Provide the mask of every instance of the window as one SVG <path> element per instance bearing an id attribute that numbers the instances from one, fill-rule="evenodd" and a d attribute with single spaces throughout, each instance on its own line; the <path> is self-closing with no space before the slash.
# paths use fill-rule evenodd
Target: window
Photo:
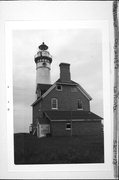
<path id="1" fill-rule="evenodd" d="M 54 109 L 58 109 L 58 100 L 56 98 L 52 98 L 51 101 L 51 108 Z"/>
<path id="2" fill-rule="evenodd" d="M 66 123 L 66 130 L 71 130 L 71 123 Z"/>
<path id="3" fill-rule="evenodd" d="M 56 90 L 61 91 L 62 91 L 62 86 L 61 85 L 57 85 L 56 88 Z"/>
<path id="4" fill-rule="evenodd" d="M 82 102 L 79 98 L 78 100 L 77 109 L 79 110 L 83 110 Z"/>
<path id="5" fill-rule="evenodd" d="M 47 66 L 46 62 L 43 62 L 42 65 L 46 67 Z"/>
<path id="6" fill-rule="evenodd" d="M 71 92 L 78 92 L 78 91 L 76 87 L 71 87 Z"/>

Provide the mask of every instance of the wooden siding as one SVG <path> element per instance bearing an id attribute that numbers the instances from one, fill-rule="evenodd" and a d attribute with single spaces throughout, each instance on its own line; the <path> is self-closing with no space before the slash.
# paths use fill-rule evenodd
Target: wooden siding
<path id="1" fill-rule="evenodd" d="M 102 126 L 101 121 L 96 122 L 92 121 L 83 121 L 79 122 L 75 121 L 72 123 L 72 135 L 98 135 L 102 133 Z"/>
<path id="2" fill-rule="evenodd" d="M 71 130 L 66 130 L 66 122 L 52 122 L 51 125 L 51 132 L 52 136 L 70 136 L 71 134 Z"/>
<path id="3" fill-rule="evenodd" d="M 35 125 L 37 120 L 39 116 L 40 103 L 38 103 L 34 106 L 33 107 L 33 124 Z"/>
<path id="4" fill-rule="evenodd" d="M 51 124 L 51 132 L 52 136 L 69 136 L 73 135 L 71 136 L 86 135 L 99 135 L 101 134 L 103 129 L 102 130 L 102 126 L 101 121 L 96 122 L 90 121 L 91 122 L 81 121 L 82 122 L 76 121 L 72 121 L 72 126 L 71 130 L 66 130 L 66 123 L 69 121 L 62 121 L 64 122 L 57 121 L 59 122 L 53 121 Z"/>
<path id="5" fill-rule="evenodd" d="M 52 110 L 51 107 L 51 99 L 53 98 L 57 98 L 58 100 L 58 110 L 63 111 L 63 110 L 68 111 L 72 110 L 76 111 L 77 109 L 77 100 L 80 99 L 81 99 L 83 106 L 83 110 L 88 111 L 90 111 L 90 107 L 89 100 L 84 96 L 82 92 L 79 91 L 75 92 L 71 92 L 71 86 L 63 85 L 62 90 L 63 91 L 57 91 L 55 87 L 46 97 L 45 97 L 41 103 L 41 110 L 44 111 Z"/>

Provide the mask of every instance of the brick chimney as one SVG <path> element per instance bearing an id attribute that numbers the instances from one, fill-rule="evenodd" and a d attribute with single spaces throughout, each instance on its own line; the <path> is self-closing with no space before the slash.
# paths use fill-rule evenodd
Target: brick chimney
<path id="1" fill-rule="evenodd" d="M 60 78 L 61 82 L 65 82 L 63 83 L 67 82 L 70 82 L 71 79 L 70 74 L 70 64 L 66 63 L 60 63 L 59 67 L 60 65 Z"/>

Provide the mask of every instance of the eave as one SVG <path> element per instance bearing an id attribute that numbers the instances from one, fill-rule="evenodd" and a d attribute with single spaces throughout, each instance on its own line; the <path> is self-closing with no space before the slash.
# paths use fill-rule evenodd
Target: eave
<path id="1" fill-rule="evenodd" d="M 88 100 L 92 100 L 92 97 L 83 89 L 81 85 L 77 84 L 77 88 L 81 91 Z"/>
<path id="2" fill-rule="evenodd" d="M 56 87 L 56 83 L 54 83 L 43 95 L 32 104 L 30 105 L 33 106 L 39 102 L 49 94 L 49 92 L 50 92 Z"/>

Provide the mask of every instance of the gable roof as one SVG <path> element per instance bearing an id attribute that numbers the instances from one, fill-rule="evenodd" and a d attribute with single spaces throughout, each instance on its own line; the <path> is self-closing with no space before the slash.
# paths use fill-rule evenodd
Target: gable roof
<path id="1" fill-rule="evenodd" d="M 70 81 L 65 83 L 63 82 L 59 79 L 56 81 L 56 83 L 64 85 L 69 85 L 76 86 L 84 95 L 88 100 L 92 100 L 92 97 L 85 91 L 83 87 L 74 81 L 70 80 Z"/>
<path id="2" fill-rule="evenodd" d="M 42 95 L 53 85 L 49 84 L 37 84 L 36 92 L 37 91 L 41 91 L 41 95 Z"/>
<path id="3" fill-rule="evenodd" d="M 84 95 L 85 96 L 86 96 L 88 100 L 92 100 L 92 97 L 84 90 L 82 86 L 78 84 L 77 87 Z"/>
<path id="4" fill-rule="evenodd" d="M 39 98 L 32 104 L 30 105 L 32 106 L 36 104 L 37 103 L 46 96 L 47 96 L 47 93 L 48 95 L 50 91 L 56 87 L 56 86 L 55 82 L 53 85 L 51 85 L 49 89 Z"/>
<path id="5" fill-rule="evenodd" d="M 84 120 L 99 120 L 103 119 L 103 118 L 89 111 L 85 111 L 81 110 L 79 111 L 45 111 L 46 115 L 51 121 L 56 120 L 54 121 L 61 120 L 72 120 L 70 119 L 74 120 L 78 120 L 76 121 L 80 120 L 79 121 L 83 119 Z"/>
<path id="6" fill-rule="evenodd" d="M 37 103 L 42 99 L 48 95 L 56 86 L 56 84 L 67 85 L 76 86 L 84 95 L 88 100 L 92 100 L 91 96 L 82 88 L 82 86 L 75 82 L 71 80 L 70 81 L 69 83 L 62 83 L 60 79 L 58 79 L 53 85 L 43 84 L 41 84 L 41 87 L 47 89 L 42 95 L 41 93 L 41 97 L 36 100 L 31 106 L 35 105 Z M 39 87 L 40 89 L 40 84 L 38 85 Z"/>

